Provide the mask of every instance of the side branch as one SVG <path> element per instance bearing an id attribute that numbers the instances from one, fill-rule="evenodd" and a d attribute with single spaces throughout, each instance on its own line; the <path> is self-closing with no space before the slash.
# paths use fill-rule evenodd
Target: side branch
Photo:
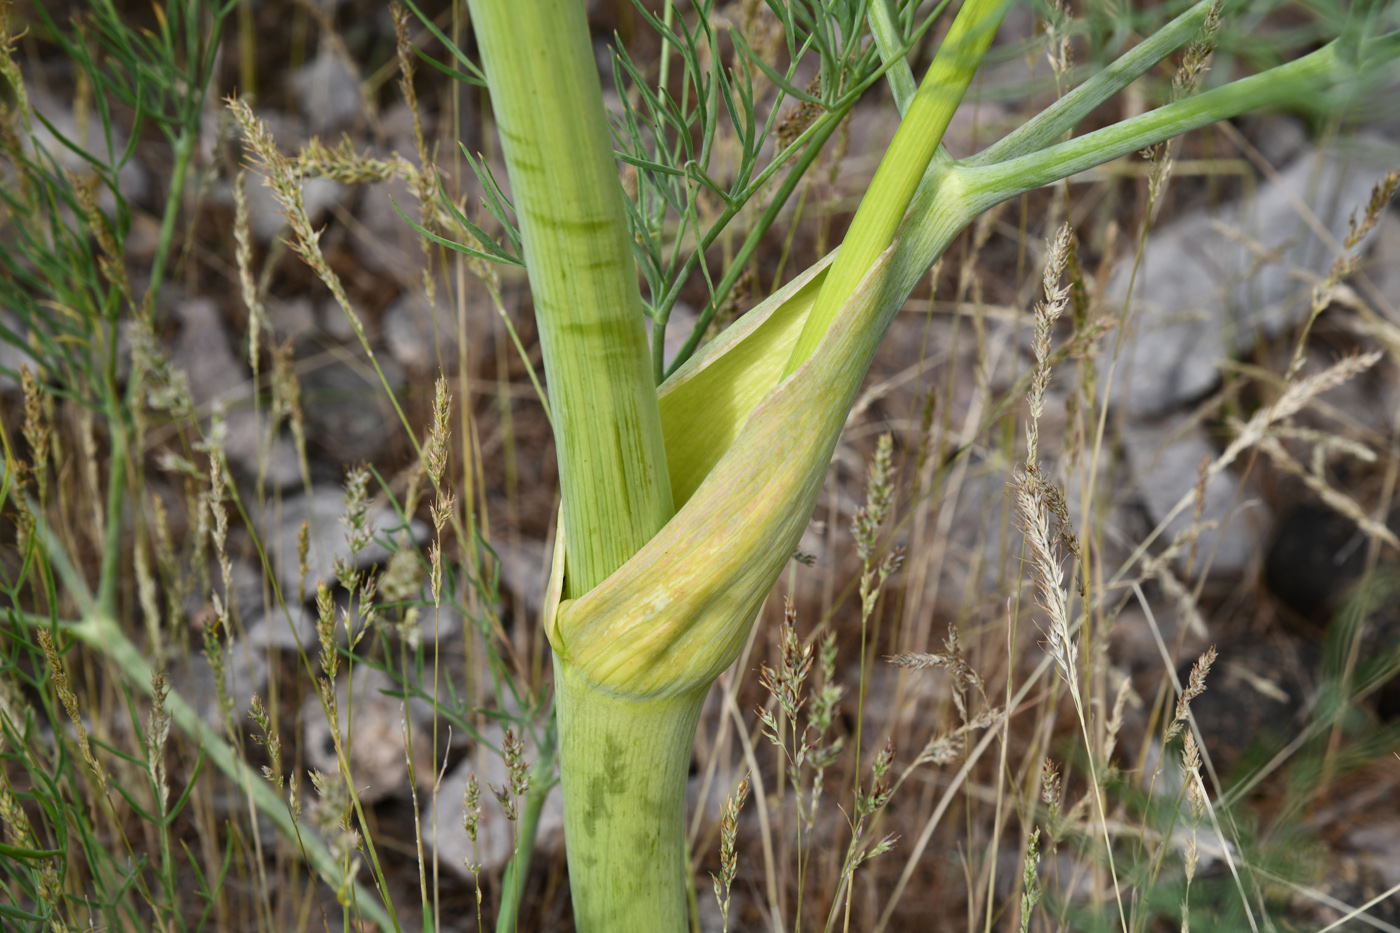
<path id="1" fill-rule="evenodd" d="M 966 160 L 967 165 L 988 166 L 1033 153 L 1054 142 L 1075 126 L 1101 104 L 1136 80 L 1199 32 L 1215 0 L 1201 0 L 1189 9 L 1002 139 Z"/>
<path id="2" fill-rule="evenodd" d="M 976 214 L 1006 200 L 1211 123 L 1292 99 L 1305 89 L 1314 94 L 1332 88 L 1356 76 L 1360 69 L 1343 61 L 1334 42 L 1298 60 L 1163 107 L 1035 153 L 994 165 L 963 164 L 954 169 L 969 198 L 968 207 Z M 1400 44 L 1375 45 L 1390 57 L 1400 54 Z"/>

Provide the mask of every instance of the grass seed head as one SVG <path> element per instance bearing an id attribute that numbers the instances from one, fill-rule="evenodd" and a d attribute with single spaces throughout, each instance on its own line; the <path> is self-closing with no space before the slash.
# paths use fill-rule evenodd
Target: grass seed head
<path id="1" fill-rule="evenodd" d="M 321 659 L 322 671 L 325 678 L 333 682 L 336 676 L 339 658 L 335 643 L 336 607 L 332 594 L 324 582 L 318 581 L 316 598 L 317 612 L 317 630 L 321 651 Z"/>
<path id="2" fill-rule="evenodd" d="M 506 732 L 503 744 L 504 757 L 507 768 L 511 793 L 517 797 L 527 794 L 530 784 L 530 777 L 524 755 L 524 741 L 509 727 Z"/>
<path id="3" fill-rule="evenodd" d="M 21 364 L 20 371 L 23 394 L 24 416 L 22 432 L 30 449 L 30 472 L 34 476 L 40 504 L 47 502 L 47 470 L 52 432 L 49 421 L 45 415 L 42 390 L 27 364 Z"/>
<path id="4" fill-rule="evenodd" d="M 236 266 L 238 270 L 241 294 L 248 316 L 249 363 L 255 377 L 259 374 L 261 333 L 265 329 L 270 330 L 265 308 L 259 296 L 253 269 L 253 257 L 249 207 L 246 189 L 246 171 L 239 168 L 234 177 L 234 196 L 235 216 L 234 229 Z"/>
<path id="5" fill-rule="evenodd" d="M 812 664 L 812 645 L 802 643 L 795 630 L 795 609 L 791 601 L 785 599 L 785 616 L 781 631 L 781 658 L 777 672 L 763 663 L 760 674 L 761 683 L 778 701 L 784 715 L 790 721 L 794 721 L 804 702 L 802 688 Z"/>
<path id="6" fill-rule="evenodd" d="M 1208 8 L 1206 17 L 1198 34 L 1189 45 L 1173 79 L 1172 100 L 1176 101 L 1192 95 L 1199 88 L 1200 80 L 1209 69 L 1209 60 L 1217 44 L 1222 8 L 1221 0 L 1217 0 Z"/>
<path id="7" fill-rule="evenodd" d="M 517 822 L 516 797 L 511 793 L 508 784 L 498 788 L 493 785 L 488 785 L 503 811 L 507 821 L 513 823 Z"/>
<path id="8" fill-rule="evenodd" d="M 1369 232 L 1377 225 L 1384 210 L 1395 196 L 1397 190 L 1400 186 L 1400 170 L 1392 170 L 1379 182 L 1374 186 L 1369 200 L 1359 220 L 1355 212 L 1351 215 L 1348 232 L 1344 242 L 1344 248 L 1349 251 L 1355 249 Z"/>
<path id="9" fill-rule="evenodd" d="M 66 668 L 49 631 L 41 626 L 36 634 L 48 664 L 54 689 L 73 725 L 83 759 L 105 793 L 107 786 L 107 776 L 104 768 L 93 752 L 88 731 L 81 718 L 78 699 L 70 684 Z"/>
<path id="10" fill-rule="evenodd" d="M 431 517 L 436 533 L 440 536 L 443 529 L 450 520 L 456 504 L 455 494 L 449 491 L 445 495 L 441 495 L 435 500 L 430 508 Z"/>
<path id="11" fill-rule="evenodd" d="M 356 465 L 347 471 L 344 492 L 345 513 L 341 522 L 347 530 L 346 539 L 352 555 L 357 555 L 367 547 L 373 539 L 374 529 L 368 514 L 369 505 L 368 488 L 370 473 L 363 465 Z"/>
<path id="12" fill-rule="evenodd" d="M 1132 688 L 1131 678 L 1114 669 L 1110 672 L 1121 678 L 1117 688 L 1111 714 L 1105 728 L 1103 759 L 1110 763 L 1115 749 L 1119 733 L 1122 727 L 1125 709 L 1131 701 L 1135 707 L 1142 702 Z"/>
<path id="13" fill-rule="evenodd" d="M 1062 790 L 1061 775 L 1059 769 L 1049 757 L 1042 762 L 1041 775 L 1041 799 L 1051 811 L 1053 815 L 1059 812 L 1062 802 Z"/>
<path id="14" fill-rule="evenodd" d="M 1073 236 L 1069 223 L 1061 225 L 1055 237 L 1048 246 L 1046 262 L 1042 278 L 1044 297 L 1035 307 L 1033 348 L 1035 363 L 1027 396 L 1030 417 L 1027 422 L 1027 465 L 1035 465 L 1038 457 L 1038 423 L 1044 412 L 1044 397 L 1051 375 L 1050 353 L 1053 325 L 1067 306 L 1070 290 L 1070 284 L 1060 285 L 1072 250 Z"/>
<path id="15" fill-rule="evenodd" d="M 11 786 L 7 775 L 0 774 L 0 825 L 15 846 L 26 849 L 41 849 L 30 822 Z M 51 911 L 58 912 L 63 901 L 62 880 L 58 862 L 52 858 L 37 859 L 37 872 L 38 878 L 37 893 L 39 901 Z M 0 746 L 3 746 L 3 733 L 0 733 Z"/>
<path id="16" fill-rule="evenodd" d="M 253 736 L 254 741 L 264 746 L 267 752 L 270 764 L 264 768 L 264 775 L 281 790 L 284 785 L 284 774 L 280 751 L 280 740 L 270 716 L 259 695 L 255 692 L 251 699 L 249 715 L 259 729 Z"/>
<path id="17" fill-rule="evenodd" d="M 1182 731 L 1189 719 L 1191 701 L 1206 690 L 1206 678 L 1217 656 L 1217 649 L 1212 644 L 1194 663 L 1189 676 L 1187 684 L 1178 698 L 1173 719 L 1168 728 L 1165 740 L 1169 741 Z M 1194 748 L 1194 737 L 1191 741 Z"/>
<path id="18" fill-rule="evenodd" d="M 439 486 L 447 465 L 449 452 L 451 399 L 446 379 L 441 376 L 436 380 L 433 409 L 433 419 L 427 443 L 424 447 L 424 462 L 435 488 Z"/>
<path id="19" fill-rule="evenodd" d="M 737 855 L 736 846 L 738 814 L 746 801 L 749 789 L 749 776 L 747 773 L 736 789 L 725 801 L 721 817 L 721 871 L 718 877 L 711 875 L 722 916 L 722 929 L 727 931 L 730 905 L 730 891 L 737 872 Z"/>
<path id="20" fill-rule="evenodd" d="M 867 566 L 875 551 L 879 532 L 886 518 L 893 499 L 894 489 L 892 465 L 892 434 L 884 433 L 879 439 L 875 456 L 869 467 L 866 504 L 858 509 L 853 520 L 853 532 L 858 554 Z"/>
<path id="21" fill-rule="evenodd" d="M 1024 861 L 1023 878 L 1023 895 L 1021 905 L 1020 933 L 1028 933 L 1030 920 L 1043 893 L 1039 880 L 1038 869 L 1041 858 L 1039 843 L 1040 829 L 1036 828 L 1032 833 L 1028 843 Z"/>
<path id="22" fill-rule="evenodd" d="M 442 559 L 441 548 L 438 539 L 429 543 L 430 587 L 434 607 L 441 608 Z"/>
<path id="23" fill-rule="evenodd" d="M 1053 544 L 1050 523 L 1052 513 L 1049 496 L 1045 492 L 1046 484 L 1029 470 L 1015 472 L 1011 481 L 1013 493 L 1031 555 L 1031 566 L 1036 582 L 1039 605 L 1048 617 L 1048 650 L 1065 678 L 1072 686 L 1077 683 L 1078 646 L 1069 633 L 1069 606 L 1060 559 Z"/>
<path id="24" fill-rule="evenodd" d="M 1055 77 L 1058 93 L 1063 91 L 1063 83 L 1073 66 L 1073 52 L 1071 44 L 1071 26 L 1070 17 L 1063 0 L 1051 0 L 1048 13 L 1043 22 L 1047 50 L 1046 54 L 1049 65 Z"/>
<path id="25" fill-rule="evenodd" d="M 165 747 L 169 737 L 171 718 L 166 702 L 170 687 L 164 668 L 153 671 L 151 679 L 152 705 L 147 719 L 146 746 L 149 774 L 158 794 L 161 812 L 165 812 L 169 791 L 165 761 Z"/>
<path id="26" fill-rule="evenodd" d="M 480 792 L 480 787 L 476 774 L 471 774 L 464 790 L 463 801 L 463 828 L 474 847 L 477 841 L 481 815 Z M 475 866 L 472 871 L 478 870 Z"/>
<path id="27" fill-rule="evenodd" d="M 298 602 L 304 604 L 306 600 L 305 595 L 306 582 L 309 571 L 309 520 L 303 519 L 298 529 L 297 536 Z"/>

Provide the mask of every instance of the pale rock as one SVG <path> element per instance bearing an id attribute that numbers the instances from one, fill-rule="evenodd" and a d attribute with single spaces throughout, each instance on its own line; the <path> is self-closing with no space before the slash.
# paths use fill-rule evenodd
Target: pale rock
<path id="1" fill-rule="evenodd" d="M 153 262 L 160 245 L 161 229 L 160 219 L 155 215 L 139 211 L 132 213 L 127 237 L 122 245 L 129 269 L 139 270 L 133 277 L 133 292 L 140 295 L 144 284 L 138 280 L 147 272 L 143 267 L 149 266 Z"/>
<path id="2" fill-rule="evenodd" d="M 335 340 L 343 343 L 356 340 L 356 334 L 351 322 L 343 310 L 334 299 L 328 299 L 320 308 L 316 318 L 322 331 Z"/>
<path id="3" fill-rule="evenodd" d="M 1374 865 L 1387 886 L 1400 886 L 1400 820 L 1393 817 L 1365 821 L 1347 835 L 1347 845 Z"/>
<path id="4" fill-rule="evenodd" d="M 409 762 L 408 747 L 410 729 L 415 774 L 421 784 L 431 784 L 433 773 L 431 739 L 406 713 L 404 700 L 388 694 L 400 690 L 398 685 L 388 674 L 362 664 L 356 668 L 353 677 L 342 676 L 337 687 L 337 708 L 342 745 L 347 749 L 350 774 L 362 802 L 371 803 L 408 791 Z M 335 775 L 338 765 L 335 738 L 319 697 L 312 693 L 305 700 L 301 710 L 305 758 L 309 765 L 327 775 Z"/>
<path id="5" fill-rule="evenodd" d="M 352 557 L 341 520 L 345 510 L 343 491 L 319 486 L 310 495 L 298 494 L 284 496 L 280 505 L 270 504 L 262 514 L 260 524 L 278 582 L 285 595 L 295 597 L 300 580 L 298 569 L 297 537 L 302 521 L 309 522 L 306 589 L 309 600 L 315 592 L 318 579 L 333 587 L 335 580 L 334 566 L 337 556 L 348 561 Z M 371 521 L 380 536 L 392 533 L 402 526 L 398 516 L 389 506 L 371 509 Z M 371 542 L 358 556 L 357 566 L 362 567 L 382 562 L 389 557 L 389 551 L 377 542 Z M 426 540 L 427 526 L 414 519 L 409 526 L 415 542 Z"/>
<path id="6" fill-rule="evenodd" d="M 82 177 L 92 175 L 92 165 L 58 137 L 83 147 L 99 162 L 110 165 L 122 156 L 128 146 L 129 136 L 119 125 L 113 124 L 110 150 L 104 137 L 101 121 L 94 112 L 88 116 L 86 137 L 80 132 L 77 120 L 71 108 L 30 87 L 30 103 L 36 113 L 42 114 L 48 125 L 37 119 L 33 121 L 31 146 L 42 150 L 57 161 L 61 167 Z M 137 159 L 131 158 L 117 170 L 117 189 L 127 202 L 140 202 L 148 195 L 150 187 L 149 176 Z M 110 190 L 103 186 L 98 191 L 98 206 L 107 216 L 114 214 L 116 201 Z"/>
<path id="7" fill-rule="evenodd" d="M 266 302 L 268 316 L 273 332 L 269 339 L 278 343 L 289 338 L 294 340 L 315 336 L 319 330 L 312 302 L 306 296 L 297 296 L 288 300 L 270 299 Z"/>
<path id="8" fill-rule="evenodd" d="M 725 933 L 724 919 L 719 905 L 714 896 L 697 896 L 697 910 L 699 917 L 699 926 L 701 933 Z M 737 887 L 731 890 L 731 901 L 730 912 L 731 920 L 744 915 L 741 905 L 743 891 Z M 703 881 L 700 887 L 703 891 Z"/>
<path id="9" fill-rule="evenodd" d="M 421 207 L 407 180 L 396 177 L 365 186 L 356 215 L 362 226 L 355 230 L 353 248 L 357 256 L 370 268 L 380 273 L 393 276 L 406 288 L 421 288 L 419 271 L 424 261 L 420 235 L 400 215 L 399 211 L 416 222 L 420 221 Z"/>
<path id="10" fill-rule="evenodd" d="M 419 374 L 437 373 L 439 352 L 444 363 L 448 365 L 456 358 L 455 323 L 445 290 L 438 290 L 435 310 L 429 308 L 427 298 L 420 287 L 412 287 L 385 310 L 380 326 L 382 338 L 393 358 L 411 372 Z"/>
<path id="11" fill-rule="evenodd" d="M 1214 460 L 1218 454 L 1205 435 L 1182 418 L 1163 422 L 1130 424 L 1124 428 L 1123 449 L 1132 482 L 1132 492 L 1141 500 L 1154 527 L 1166 519 L 1182 497 L 1192 495 L 1202 460 Z M 1206 483 L 1201 519 L 1203 524 L 1214 523 L 1214 527 L 1201 533 L 1198 539 L 1192 577 L 1200 573 L 1210 559 L 1209 569 L 1212 574 L 1233 575 L 1245 572 L 1260 555 L 1262 542 L 1266 539 L 1270 515 L 1250 483 L 1239 493 L 1239 477 L 1230 469 L 1216 473 Z M 1169 521 L 1159 542 L 1169 544 L 1192 525 L 1195 507 L 1194 500 Z M 1189 555 L 1189 548 L 1178 557 L 1177 564 L 1181 569 Z"/>
<path id="12" fill-rule="evenodd" d="M 21 366 L 26 364 L 33 373 L 37 367 L 29 352 L 18 343 L 14 342 L 8 337 L 0 336 L 0 391 L 18 391 L 20 387 L 19 376 Z M 0 328 L 12 335 L 15 341 L 25 341 L 25 328 L 13 315 L 0 308 Z"/>
<path id="13" fill-rule="evenodd" d="M 1219 363 L 1254 347 L 1261 336 L 1274 337 L 1301 323 L 1309 311 L 1311 285 L 1299 271 L 1323 275 L 1335 257 L 1315 236 L 1300 211 L 1301 204 L 1309 204 L 1321 223 L 1338 241 L 1344 236 L 1351 211 L 1365 206 L 1373 187 L 1400 159 L 1400 149 L 1375 140 L 1360 138 L 1309 151 L 1289 165 L 1275 181 L 1262 182 L 1254 198 L 1213 212 L 1199 212 L 1181 219 L 1150 236 L 1134 284 L 1130 329 L 1118 360 L 1114 399 L 1135 414 L 1157 416 L 1201 398 L 1217 384 Z M 1107 307 L 1122 306 L 1134 264 L 1121 262 L 1104 292 Z M 1100 365 L 1107 367 L 1114 349 L 1110 340 Z"/>
<path id="14" fill-rule="evenodd" d="M 182 325 L 172 351 L 172 362 L 185 371 L 192 398 L 196 406 L 205 407 L 217 400 L 228 402 L 248 391 L 249 381 L 241 362 L 233 353 L 229 337 L 225 332 L 217 305 L 210 298 L 196 297 L 181 301 L 175 311 Z"/>
<path id="15" fill-rule="evenodd" d="M 219 729 L 223 724 L 212 668 L 203 650 L 199 635 L 192 636 L 190 652 L 169 661 L 167 674 L 173 691 L 191 705 L 206 724 Z M 263 693 L 268 680 L 269 666 L 265 653 L 237 638 L 232 638 L 223 643 L 224 684 L 231 702 L 235 719 L 244 715 L 254 693 Z"/>
<path id="16" fill-rule="evenodd" d="M 1382 301 L 1389 306 L 1386 311 L 1400 312 L 1400 211 L 1392 209 L 1384 213 L 1375 233 L 1375 239 L 1371 253 L 1363 269 Z M 1363 288 L 1363 297 L 1370 299 L 1376 297 Z"/>
<path id="17" fill-rule="evenodd" d="M 435 643 L 445 650 L 449 641 L 462 632 L 463 620 L 461 613 L 448 602 L 445 593 L 441 607 L 434 607 L 431 602 L 431 594 L 424 592 L 421 597 L 424 604 L 417 607 L 417 616 L 418 636 L 425 649 L 431 653 Z M 425 685 L 424 690 L 431 693 L 431 685 Z"/>
<path id="18" fill-rule="evenodd" d="M 226 413 L 225 422 L 227 431 L 224 442 L 225 452 L 231 462 L 240 467 L 247 476 L 257 476 L 260 462 L 265 463 L 263 478 L 265 490 L 289 489 L 303 482 L 295 441 L 283 432 L 269 441 L 253 410 L 239 409 Z"/>
<path id="19" fill-rule="evenodd" d="M 1288 114 L 1274 113 L 1264 113 L 1246 117 L 1240 120 L 1242 131 L 1268 163 L 1275 166 L 1290 163 L 1310 147 L 1307 125 L 1299 118 Z"/>
<path id="20" fill-rule="evenodd" d="M 956 471 L 947 487 L 950 495 L 957 495 L 952 520 L 948 523 L 949 549 L 925 581 L 929 597 L 937 587 L 940 601 L 957 603 L 970 598 L 968 594 L 995 591 L 1001 586 L 1003 569 L 1016 573 L 1022 548 L 1021 518 L 1015 511 L 1008 484 L 1009 476 L 1000 469 L 989 471 L 988 465 L 969 460 L 967 472 Z M 911 579 L 912 568 L 907 561 L 904 571 L 905 579 Z M 934 517 L 935 529 L 942 523 Z M 1011 509 L 1009 520 L 1004 512 Z"/>
<path id="21" fill-rule="evenodd" d="M 233 606 L 231 610 L 246 627 L 252 619 L 260 618 L 263 612 L 264 579 L 260 566 L 254 561 L 232 556 L 230 560 L 230 586 Z M 224 597 L 223 586 L 217 566 L 211 563 L 210 578 L 212 586 Z M 210 602 L 208 593 L 194 594 L 198 600 L 199 612 Z"/>
<path id="22" fill-rule="evenodd" d="M 314 134 L 323 134 L 350 126 L 360 114 L 362 103 L 358 81 L 343 61 L 331 51 L 329 45 L 323 43 L 315 58 L 299 70 L 292 80 L 302 112 Z"/>
<path id="23" fill-rule="evenodd" d="M 244 642 L 263 651 L 277 650 L 293 653 L 298 652 L 298 644 L 310 655 L 315 656 L 318 643 L 314 617 L 303 607 L 290 602 L 295 596 L 295 591 L 283 594 L 288 601 L 287 611 L 276 608 L 247 625 Z"/>
<path id="24" fill-rule="evenodd" d="M 231 462 L 249 476 L 258 474 L 260 460 L 266 463 L 265 482 L 269 489 L 293 487 L 301 478 L 299 462 L 293 441 L 283 434 L 269 440 L 255 412 L 249 407 L 232 407 L 233 403 L 246 403 L 252 385 L 242 362 L 234 354 L 216 305 L 211 299 L 198 297 L 182 301 L 176 308 L 182 326 L 172 352 L 172 362 L 185 372 L 194 404 L 203 409 L 217 402 L 226 405 L 224 449 Z"/>
<path id="25" fill-rule="evenodd" d="M 219 155 L 220 147 L 231 133 L 233 125 L 228 113 L 222 106 L 214 107 L 211 102 L 207 102 L 200 115 L 198 134 L 194 153 L 197 164 L 205 166 L 211 165 Z"/>
<path id="26" fill-rule="evenodd" d="M 1153 624 L 1161 635 L 1163 643 L 1170 646 L 1181 645 L 1176 657 L 1195 658 L 1213 642 L 1212 635 L 1198 610 L 1169 598 L 1153 587 L 1150 596 L 1145 590 L 1152 615 L 1151 621 L 1135 598 L 1122 608 L 1113 618 L 1110 633 L 1110 656 L 1114 662 L 1135 675 L 1160 676 L 1164 663 Z"/>

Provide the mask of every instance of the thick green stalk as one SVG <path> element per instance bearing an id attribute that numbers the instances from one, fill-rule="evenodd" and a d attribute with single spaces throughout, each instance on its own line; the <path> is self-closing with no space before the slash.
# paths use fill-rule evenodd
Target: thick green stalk
<path id="1" fill-rule="evenodd" d="M 563 531 L 570 543 L 564 596 L 579 597 L 594 589 L 666 525 L 674 510 L 664 443 L 622 193 L 583 5 L 576 0 L 472 0 L 470 4 L 502 140 L 539 326 L 561 474 Z M 684 930 L 685 852 L 682 827 L 686 773 L 702 693 L 685 703 L 623 701 L 570 674 L 570 665 L 556 656 L 556 703 L 568 857 L 576 920 L 579 930 Z M 647 845 L 636 840 L 636 829 L 656 828 Z"/>
<path id="2" fill-rule="evenodd" d="M 687 778 L 697 722 L 708 686 L 687 693 L 639 699 L 615 695 L 601 689 L 557 652 L 554 656 L 556 702 L 564 772 L 563 793 L 570 882 L 577 928 L 581 931 L 648 931 L 652 933 L 679 933 L 689 927 L 686 898 L 688 865 L 684 831 Z"/>
<path id="3" fill-rule="evenodd" d="M 507 163 L 539 325 L 560 466 L 564 521 L 569 539 L 568 596 L 582 596 L 623 563 L 668 521 L 673 508 L 639 289 L 596 65 L 583 6 L 578 0 L 471 0 L 470 4 Z"/>
<path id="4" fill-rule="evenodd" d="M 1007 0 L 966 0 L 927 72 L 873 178 L 823 286 L 822 292 L 785 367 L 788 375 L 810 357 L 834 319 L 878 256 L 891 244 L 928 166 L 935 158 L 945 132 L 987 50 L 1007 9 Z"/>

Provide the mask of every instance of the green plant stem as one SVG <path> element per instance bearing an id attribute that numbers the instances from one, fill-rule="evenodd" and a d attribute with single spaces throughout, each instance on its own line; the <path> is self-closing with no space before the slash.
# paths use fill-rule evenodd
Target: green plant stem
<path id="1" fill-rule="evenodd" d="M 1198 33 L 1214 0 L 1201 0 L 1106 67 L 1043 110 L 1005 137 L 965 161 L 966 165 L 978 166 L 995 164 L 1040 150 L 1056 142 L 1101 104 L 1139 78 L 1155 65 Z"/>
<path id="2" fill-rule="evenodd" d="M 176 139 L 174 147 L 174 164 L 159 232 L 158 245 L 153 261 L 150 283 L 146 301 L 152 308 L 159 293 L 170 254 L 188 167 L 194 152 L 196 135 L 187 128 L 182 128 Z M 196 106 L 195 113 L 200 111 Z"/>
<path id="3" fill-rule="evenodd" d="M 311 868 L 331 886 L 336 887 L 349 880 L 358 910 L 384 931 L 398 931 L 398 925 L 374 895 L 353 879 L 345 879 L 343 870 L 318 836 L 300 827 L 292 820 L 286 801 L 178 694 L 172 691 L 166 696 L 166 706 L 174 722 L 199 745 L 205 755 L 241 789 L 247 792 L 258 809 L 274 823 L 287 839 L 300 848 Z M 115 664 L 127 681 L 150 696 L 152 668 L 140 651 L 109 617 L 95 614 L 63 629 Z"/>
<path id="4" fill-rule="evenodd" d="M 641 699 L 613 695 L 598 688 L 557 653 L 554 658 L 568 865 L 577 928 L 584 933 L 607 933 L 611 931 L 647 931 L 651 933 L 682 933 L 688 929 L 686 894 L 688 870 L 684 826 L 687 781 L 695 730 L 707 690 Z"/>
<path id="5" fill-rule="evenodd" d="M 1289 100 L 1304 90 L 1324 90 L 1355 75 L 1355 68 L 1338 57 L 1336 41 L 1298 60 L 1157 109 L 1038 152 L 995 165 L 958 168 L 958 172 L 967 188 L 970 205 L 977 214 L 1003 201 L 1205 125 Z"/>
<path id="6" fill-rule="evenodd" d="M 575 0 L 470 0 L 470 5 L 513 190 L 549 385 L 569 547 L 568 596 L 581 596 L 602 581 L 660 529 L 674 512 L 635 266 L 596 65 L 583 6 Z"/>
<path id="7" fill-rule="evenodd" d="M 667 378 L 691 357 L 718 310 L 722 297 L 728 295 L 767 233 L 810 166 L 820 155 L 827 140 L 840 124 L 839 116 L 822 126 L 803 151 L 798 164 L 789 172 L 735 255 L 710 300 L 665 374 Z M 710 226 L 710 236 L 702 241 L 693 258 L 698 259 L 723 229 L 726 222 L 739 212 L 739 207 L 725 208 L 731 215 Z M 658 355 L 656 359 L 660 361 L 660 348 L 664 346 L 665 319 L 669 317 L 670 304 L 665 314 L 658 322 L 653 336 Z M 685 270 L 677 279 L 672 291 L 678 297 L 688 275 Z M 849 111 L 849 103 L 841 115 Z"/>
<path id="8" fill-rule="evenodd" d="M 888 63 L 894 60 L 886 75 L 897 108 L 901 116 L 906 114 L 917 92 L 917 85 L 907 60 L 898 24 L 895 20 L 893 0 L 871 0 L 868 15 L 869 25 L 882 61 Z"/>
<path id="9" fill-rule="evenodd" d="M 787 363 L 785 374 L 789 374 L 809 358 L 837 315 L 877 257 L 891 244 L 928 166 L 933 162 L 947 126 L 991 43 L 1007 7 L 1005 0 L 966 0 L 952 26 L 881 161 L 809 317 Z"/>
<path id="10" fill-rule="evenodd" d="M 681 368 L 694 352 L 728 291 L 807 169 L 820 156 L 826 141 L 844 119 L 864 91 L 889 71 L 902 67 L 912 83 L 912 74 L 904 58 L 951 0 L 941 0 L 915 32 L 909 44 L 903 44 L 898 32 L 885 33 L 890 45 L 880 49 L 886 63 L 851 87 L 830 105 L 831 109 L 805 130 L 785 153 L 763 169 L 741 190 L 726 197 L 724 210 L 714 219 L 694 250 L 671 277 L 672 285 L 653 309 L 654 321 L 660 323 L 660 333 L 653 331 L 653 359 L 659 362 L 664 344 L 664 326 L 675 304 L 707 250 L 748 202 L 760 192 L 791 157 L 789 153 L 801 151 L 780 191 L 760 219 L 749 231 L 744 244 L 731 263 L 740 267 L 739 271 L 726 274 L 684 344 L 663 372 L 667 379 Z M 941 147 L 935 151 L 934 162 L 950 164 L 951 159 Z M 912 94 L 898 105 L 902 116 L 912 98 Z"/>

